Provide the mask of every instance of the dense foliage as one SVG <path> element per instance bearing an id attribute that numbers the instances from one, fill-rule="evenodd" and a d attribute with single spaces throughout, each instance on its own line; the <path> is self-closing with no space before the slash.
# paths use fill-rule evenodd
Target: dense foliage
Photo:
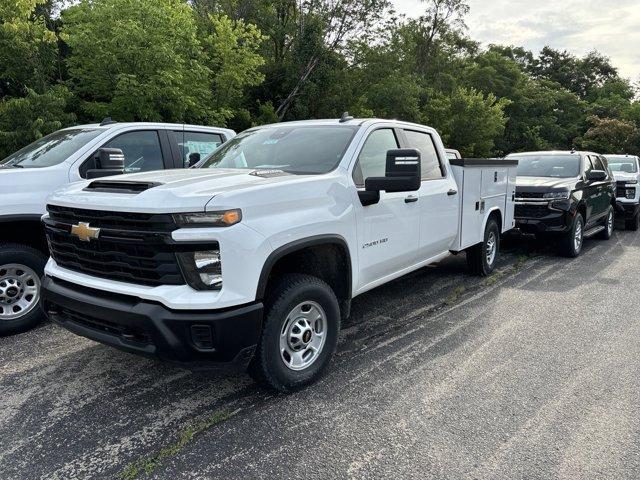
<path id="1" fill-rule="evenodd" d="M 62 126 L 112 117 L 118 120 L 186 122 L 225 125 L 238 130 L 266 122 L 307 118 L 338 117 L 345 109 L 355 115 L 395 118 L 429 124 L 438 129 L 447 144 L 460 149 L 466 156 L 489 156 L 522 150 L 579 147 L 603 152 L 640 153 L 640 104 L 635 86 L 620 76 L 607 57 L 595 52 L 582 58 L 546 47 L 538 55 L 515 46 L 490 46 L 484 49 L 467 35 L 464 19 L 469 9 L 464 0 L 424 0 L 425 13 L 418 19 L 398 18 L 385 0 L 0 0 L 0 157 Z"/>

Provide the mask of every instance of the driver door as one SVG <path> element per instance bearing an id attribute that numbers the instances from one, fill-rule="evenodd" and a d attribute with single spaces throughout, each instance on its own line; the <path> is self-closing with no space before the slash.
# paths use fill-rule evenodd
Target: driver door
<path id="1" fill-rule="evenodd" d="M 417 252 L 419 244 L 420 211 L 417 192 L 398 192 L 394 193 L 380 192 L 380 201 L 374 205 L 362 206 L 356 192 L 354 202 L 356 210 L 358 247 L 360 271 L 358 289 L 381 280 L 413 265 L 417 262 Z M 360 149 L 353 173 L 353 181 L 358 189 L 363 189 L 365 178 L 385 175 L 386 151 L 399 148 L 398 134 L 393 127 L 376 129 L 369 133 Z"/>

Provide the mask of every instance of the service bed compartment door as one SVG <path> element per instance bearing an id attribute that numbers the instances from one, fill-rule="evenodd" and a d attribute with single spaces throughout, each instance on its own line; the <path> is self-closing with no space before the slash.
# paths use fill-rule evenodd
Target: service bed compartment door
<path id="1" fill-rule="evenodd" d="M 482 223 L 484 211 L 484 207 L 481 196 L 482 176 L 482 170 L 477 168 L 459 168 L 456 177 L 458 179 L 461 190 L 462 206 L 460 218 L 458 249 L 461 250 L 476 244 L 480 241 L 479 233 L 482 229 Z"/>

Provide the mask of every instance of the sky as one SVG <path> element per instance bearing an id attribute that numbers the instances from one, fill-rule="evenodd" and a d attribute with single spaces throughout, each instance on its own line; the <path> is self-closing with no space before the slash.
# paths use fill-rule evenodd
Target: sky
<path id="1" fill-rule="evenodd" d="M 491 43 L 522 46 L 536 53 L 546 45 L 581 56 L 595 49 L 608 56 L 621 75 L 635 82 L 640 81 L 640 0 L 467 0 L 471 10 L 466 20 L 470 37 L 485 44 Z M 418 17 L 425 8 L 419 0 L 392 0 L 397 11 L 411 17 Z"/>

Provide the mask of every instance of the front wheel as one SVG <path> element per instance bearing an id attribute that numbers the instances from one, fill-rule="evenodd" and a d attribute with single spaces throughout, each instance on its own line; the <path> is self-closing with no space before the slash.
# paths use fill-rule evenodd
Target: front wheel
<path id="1" fill-rule="evenodd" d="M 467 264 L 471 273 L 481 276 L 487 276 L 491 274 L 495 268 L 499 251 L 500 243 L 500 231 L 497 222 L 493 216 L 487 222 L 485 229 L 483 242 L 468 249 L 466 253 L 467 257 Z"/>
<path id="2" fill-rule="evenodd" d="M 258 383 L 281 392 L 287 392 L 299 389 L 316 381 L 328 365 L 336 347 L 340 325 L 340 310 L 337 298 L 330 286 L 318 278 L 309 275 L 297 274 L 287 274 L 281 278 L 266 299 L 263 329 L 254 357 L 249 367 L 249 372 Z"/>
<path id="3" fill-rule="evenodd" d="M 0 336 L 5 336 L 27 330 L 34 327 L 45 318 L 39 304 L 41 281 L 47 258 L 39 251 L 27 246 L 15 244 L 0 244 Z"/>
<path id="4" fill-rule="evenodd" d="M 605 240 L 609 240 L 612 237 L 614 228 L 614 223 L 615 221 L 613 208 L 610 208 L 605 218 L 605 222 L 603 225 L 605 228 L 598 234 L 598 238 Z"/>
<path id="5" fill-rule="evenodd" d="M 560 253 L 564 256 L 571 258 L 575 258 L 581 253 L 584 237 L 584 222 L 582 214 L 578 213 L 574 218 L 569 231 L 560 238 L 559 245 Z"/>

